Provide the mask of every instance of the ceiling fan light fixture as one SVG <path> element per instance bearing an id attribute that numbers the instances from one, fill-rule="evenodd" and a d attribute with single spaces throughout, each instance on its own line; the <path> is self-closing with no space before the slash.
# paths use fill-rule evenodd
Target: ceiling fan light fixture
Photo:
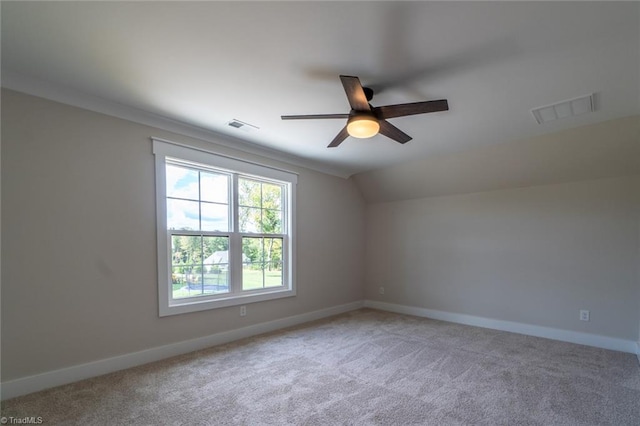
<path id="1" fill-rule="evenodd" d="M 380 131 L 380 126 L 377 119 L 373 116 L 366 114 L 361 115 L 355 115 L 349 118 L 347 126 L 347 131 L 350 136 L 357 138 L 369 138 L 375 136 Z"/>
<path id="2" fill-rule="evenodd" d="M 370 138 L 379 133 L 401 144 L 409 142 L 412 138 L 386 120 L 390 118 L 443 111 L 447 111 L 449 107 L 446 99 L 389 105 L 373 107 L 367 102 L 372 99 L 373 91 L 362 86 L 357 76 L 339 75 L 351 109 L 348 114 L 317 114 L 295 115 L 282 115 L 281 120 L 314 119 L 347 119 L 347 123 L 334 138 L 327 147 L 332 148 L 338 147 L 342 142 L 350 136 L 357 138 Z"/>

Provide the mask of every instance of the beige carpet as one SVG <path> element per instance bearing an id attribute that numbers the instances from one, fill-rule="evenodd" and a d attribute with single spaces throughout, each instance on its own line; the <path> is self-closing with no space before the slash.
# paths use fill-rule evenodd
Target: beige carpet
<path id="1" fill-rule="evenodd" d="M 2 407 L 2 416 L 41 416 L 46 424 L 111 425 L 287 425 L 364 425 L 371 424 L 394 425 L 640 425 L 640 369 L 634 355 L 520 335 L 365 309 L 298 327 L 253 338 L 5 401 Z"/>

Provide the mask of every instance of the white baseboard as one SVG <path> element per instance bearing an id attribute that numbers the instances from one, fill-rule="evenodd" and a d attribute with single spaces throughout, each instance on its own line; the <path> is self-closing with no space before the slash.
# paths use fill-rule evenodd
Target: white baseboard
<path id="1" fill-rule="evenodd" d="M 364 300 L 364 306 L 376 309 L 457 323 L 511 332 L 562 341 L 618 351 L 638 354 L 640 344 L 630 340 L 609 337 L 592 334 L 559 329 L 501 320 L 422 308 L 388 303 L 371 300 Z"/>
<path id="2" fill-rule="evenodd" d="M 2 399 L 7 399 L 49 388 L 62 385 L 167 358 L 257 335 L 347 312 L 363 307 L 363 301 L 346 304 L 258 324 L 185 341 L 175 343 L 79 365 L 0 383 Z"/>

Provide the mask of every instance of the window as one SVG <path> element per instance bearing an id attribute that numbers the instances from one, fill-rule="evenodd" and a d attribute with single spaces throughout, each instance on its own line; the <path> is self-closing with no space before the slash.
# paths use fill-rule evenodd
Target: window
<path id="1" fill-rule="evenodd" d="M 156 162 L 156 199 L 158 238 L 159 313 L 163 316 L 291 296 L 295 296 L 294 267 L 294 213 L 296 174 L 231 158 L 161 140 L 153 139 L 153 146 Z"/>

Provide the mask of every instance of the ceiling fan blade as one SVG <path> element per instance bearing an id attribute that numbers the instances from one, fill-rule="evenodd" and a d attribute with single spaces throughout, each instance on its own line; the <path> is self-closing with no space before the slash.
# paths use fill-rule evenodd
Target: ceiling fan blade
<path id="1" fill-rule="evenodd" d="M 342 143 L 349 135 L 347 131 L 347 126 L 345 126 L 338 134 L 328 146 L 330 148 L 336 147 Z"/>
<path id="2" fill-rule="evenodd" d="M 449 109 L 447 99 L 439 100 L 420 102 L 375 107 L 374 110 L 375 115 L 380 119 L 385 119 L 404 116 L 442 111 L 446 111 Z"/>
<path id="3" fill-rule="evenodd" d="M 370 111 L 371 107 L 370 107 L 363 88 L 358 78 L 359 77 L 339 75 L 341 80 L 350 105 L 353 110 L 360 111 Z"/>
<path id="4" fill-rule="evenodd" d="M 342 119 L 349 118 L 349 114 L 310 114 L 308 115 L 282 115 L 281 118 L 283 120 L 288 120 L 309 119 Z"/>
<path id="5" fill-rule="evenodd" d="M 413 139 L 411 137 L 387 121 L 385 120 L 379 120 L 380 128 L 379 133 L 384 135 L 402 144 L 403 144 Z"/>

